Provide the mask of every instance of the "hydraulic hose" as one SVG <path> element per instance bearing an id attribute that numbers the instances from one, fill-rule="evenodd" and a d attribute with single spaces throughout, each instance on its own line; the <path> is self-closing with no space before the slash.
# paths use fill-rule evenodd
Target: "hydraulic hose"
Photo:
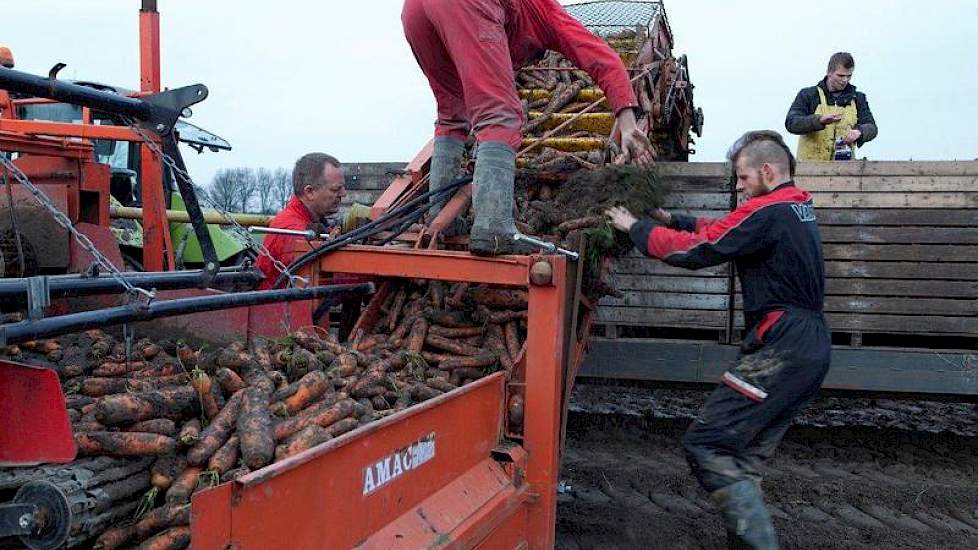
<path id="1" fill-rule="evenodd" d="M 172 316 L 278 302 L 327 298 L 338 302 L 357 296 L 362 296 L 375 291 L 372 283 L 332 285 L 314 287 L 232 293 L 153 302 L 146 304 L 137 303 L 116 307 L 46 318 L 38 320 L 30 320 L 0 325 L 0 346 L 96 328 Z"/>

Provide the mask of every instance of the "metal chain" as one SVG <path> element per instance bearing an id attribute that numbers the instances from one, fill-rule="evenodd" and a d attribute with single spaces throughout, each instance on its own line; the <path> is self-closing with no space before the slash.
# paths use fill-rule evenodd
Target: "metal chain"
<path id="1" fill-rule="evenodd" d="M 52 215 L 59 225 L 68 230 L 78 244 L 95 259 L 98 265 L 106 271 L 132 295 L 141 294 L 150 302 L 155 298 L 155 293 L 132 285 L 112 262 L 98 250 L 89 237 L 79 232 L 73 225 L 71 221 L 51 200 L 42 190 L 35 186 L 21 170 L 3 155 L 0 155 L 0 162 L 9 173 L 34 196 L 37 201 Z"/>
<path id="2" fill-rule="evenodd" d="M 207 195 L 193 180 L 189 173 L 178 166 L 175 161 L 160 148 L 155 139 L 151 137 L 129 117 L 122 117 L 123 122 L 129 126 L 134 132 L 142 138 L 144 144 L 167 166 L 173 171 L 175 177 L 181 177 L 198 191 L 197 195 L 214 208 L 235 231 L 243 239 L 261 255 L 267 257 L 278 272 L 286 274 L 289 280 L 289 286 L 297 286 L 295 282 L 300 282 L 304 285 L 308 285 L 308 279 L 292 274 L 284 264 L 272 255 L 270 251 L 260 242 L 251 237 L 250 233 L 231 216 L 232 215 L 211 199 Z"/>

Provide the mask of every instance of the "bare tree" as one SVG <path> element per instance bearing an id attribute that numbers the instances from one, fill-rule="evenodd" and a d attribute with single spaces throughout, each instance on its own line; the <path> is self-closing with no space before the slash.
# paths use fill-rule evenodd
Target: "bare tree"
<path id="1" fill-rule="evenodd" d="M 275 170 L 272 175 L 271 193 L 270 202 L 271 211 L 276 212 L 283 208 L 293 194 L 292 176 L 291 171 L 280 167 Z"/>
<path id="2" fill-rule="evenodd" d="M 257 178 L 254 170 L 249 168 L 237 168 L 237 178 L 234 195 L 236 211 L 241 212 L 249 212 L 251 204 L 258 187 Z"/>
<path id="3" fill-rule="evenodd" d="M 215 174 L 207 191 L 208 198 L 218 207 L 226 211 L 232 211 L 236 205 L 236 196 L 235 189 L 237 185 L 238 169 L 221 169 Z"/>
<path id="4" fill-rule="evenodd" d="M 274 174 L 271 170 L 264 168 L 260 168 L 255 172 L 256 182 L 256 188 L 257 210 L 260 213 L 269 213 L 273 212 L 272 207 L 272 199 L 273 191 L 272 187 Z"/>
<path id="5" fill-rule="evenodd" d="M 244 167 L 220 169 L 215 175 L 210 185 L 204 192 L 218 207 L 231 212 L 254 212 L 272 214 L 282 209 L 292 194 L 291 171 L 279 167 L 273 171 L 265 168 L 253 169 Z"/>

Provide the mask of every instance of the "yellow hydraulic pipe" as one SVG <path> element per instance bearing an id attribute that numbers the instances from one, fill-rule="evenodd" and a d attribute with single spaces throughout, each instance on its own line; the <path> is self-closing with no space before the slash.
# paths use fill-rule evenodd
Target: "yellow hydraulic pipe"
<path id="1" fill-rule="evenodd" d="M 551 129 L 573 118 L 573 122 L 566 126 L 564 130 L 577 131 L 585 131 L 610 135 L 614 125 L 615 119 L 614 115 L 610 113 L 602 113 L 586 113 L 575 116 L 575 113 L 557 113 L 551 114 L 547 121 L 544 122 L 542 126 L 545 130 Z M 530 120 L 542 117 L 543 113 L 538 111 L 531 111 L 528 115 Z"/>
<path id="2" fill-rule="evenodd" d="M 544 89 L 523 89 L 518 92 L 522 99 L 526 99 L 530 101 L 536 101 L 542 99 L 549 99 L 552 95 L 552 91 Z M 574 101 L 591 103 L 604 97 L 603 93 L 600 89 L 594 88 L 585 88 L 580 91 Z"/>
<path id="3" fill-rule="evenodd" d="M 267 226 L 273 216 L 269 215 L 237 213 L 230 213 L 231 217 L 238 223 L 242 225 L 259 226 Z M 143 220 L 143 209 L 132 207 L 113 207 L 110 207 L 110 217 L 120 219 L 130 219 Z M 190 219 L 189 215 L 186 211 L 172 210 L 166 210 L 167 221 L 189 223 Z M 226 219 L 218 212 L 214 210 L 203 210 L 205 222 L 209 224 L 227 224 Z"/>
<path id="4" fill-rule="evenodd" d="M 550 147 L 562 151 L 570 152 L 573 151 L 586 151 L 602 149 L 606 146 L 606 140 L 601 138 L 550 138 L 543 140 L 542 147 Z M 522 142 L 522 147 L 527 147 L 539 141 L 537 138 L 524 138 Z"/>

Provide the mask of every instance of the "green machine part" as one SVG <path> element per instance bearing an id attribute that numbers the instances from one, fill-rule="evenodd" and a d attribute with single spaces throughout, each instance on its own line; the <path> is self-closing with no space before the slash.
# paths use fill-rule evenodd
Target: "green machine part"
<path id="1" fill-rule="evenodd" d="M 204 260 L 202 252 L 191 223 L 170 222 L 171 241 L 175 250 L 178 264 L 202 264 Z M 215 224 L 208 224 L 207 227 L 214 245 L 218 259 L 222 264 L 249 247 L 248 243 L 233 232 Z M 170 210 L 186 210 L 185 204 L 179 194 L 173 193 Z M 262 241 L 263 235 L 253 235 L 254 240 Z"/>

